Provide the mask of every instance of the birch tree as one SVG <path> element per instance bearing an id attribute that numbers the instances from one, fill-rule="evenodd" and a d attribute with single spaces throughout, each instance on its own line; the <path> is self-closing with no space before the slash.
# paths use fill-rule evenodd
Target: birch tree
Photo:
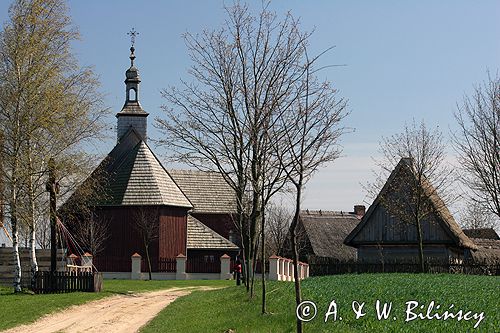
<path id="1" fill-rule="evenodd" d="M 38 270 L 35 253 L 36 218 L 37 204 L 44 201 L 39 199 L 44 193 L 48 158 L 54 158 L 58 166 L 77 165 L 82 145 L 88 139 L 97 137 L 102 125 L 100 121 L 106 110 L 102 106 L 102 100 L 96 89 L 98 84 L 91 70 L 79 67 L 71 51 L 71 43 L 78 38 L 78 31 L 71 23 L 64 0 L 16 0 L 9 9 L 9 21 L 5 23 L 0 34 L 0 124 L 4 137 L 3 152 L 4 189 L 7 206 L 7 213 L 11 226 L 16 270 L 14 282 L 14 291 L 20 291 L 21 272 L 18 249 L 18 225 L 24 217 L 30 229 L 30 240 L 32 271 Z M 28 213 L 22 216 L 20 207 L 23 203 Z"/>

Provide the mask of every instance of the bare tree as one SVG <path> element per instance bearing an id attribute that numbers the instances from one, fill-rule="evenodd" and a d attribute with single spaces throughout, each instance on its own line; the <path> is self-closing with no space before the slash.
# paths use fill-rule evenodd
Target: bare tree
<path id="1" fill-rule="evenodd" d="M 134 212 L 134 227 L 139 233 L 143 243 L 146 256 L 147 264 L 148 264 L 149 280 L 153 279 L 152 278 L 152 270 L 150 254 L 150 246 L 159 236 L 158 226 L 159 220 L 159 212 L 157 208 L 149 207 L 138 207 Z"/>
<path id="2" fill-rule="evenodd" d="M 294 212 L 290 228 L 290 240 L 293 257 L 295 281 L 295 298 L 297 307 L 301 302 L 301 291 L 298 270 L 299 255 L 297 240 L 297 228 L 300 216 L 302 196 L 304 187 L 307 182 L 318 169 L 328 163 L 332 162 L 340 156 L 339 138 L 346 130 L 340 126 L 340 122 L 347 114 L 346 109 L 347 101 L 337 97 L 337 92 L 328 81 L 323 82 L 318 79 L 316 63 L 319 56 L 310 59 L 307 55 L 307 44 L 302 44 L 306 62 L 302 64 L 304 70 L 304 74 L 297 83 L 298 98 L 293 101 L 292 112 L 283 113 L 279 119 L 279 124 L 271 134 L 279 137 L 274 148 L 285 174 L 295 193 Z M 297 332 L 302 332 L 302 323 L 297 317 Z"/>
<path id="3" fill-rule="evenodd" d="M 76 239 L 81 247 L 96 257 L 105 249 L 107 241 L 109 237 L 109 220 L 103 217 L 99 217 L 95 212 L 91 212 L 86 219 L 78 221 L 79 223 L 74 230 Z"/>
<path id="4" fill-rule="evenodd" d="M 476 88 L 471 96 L 466 96 L 455 114 L 455 118 L 459 126 L 458 132 L 453 134 L 454 144 L 463 173 L 461 179 L 465 186 L 470 189 L 469 200 L 478 202 L 500 218 L 500 77 L 494 77 L 488 76 L 488 80 Z"/>
<path id="5" fill-rule="evenodd" d="M 462 227 L 467 229 L 490 228 L 494 228 L 498 226 L 498 218 L 495 219 L 496 215 L 495 215 L 488 210 L 485 210 L 484 205 L 476 201 L 472 201 L 464 208 L 462 210 L 460 214 L 460 223 Z"/>
<path id="6" fill-rule="evenodd" d="M 291 210 L 282 203 L 270 203 L 267 208 L 266 214 L 267 216 L 267 222 L 266 226 L 268 235 L 266 245 L 268 254 L 282 255 L 289 230 L 289 227 L 293 217 Z"/>
<path id="7" fill-rule="evenodd" d="M 276 139 L 268 134 L 281 113 L 291 110 L 291 106 L 298 95 L 296 87 L 306 69 L 300 65 L 303 57 L 303 44 L 311 34 L 299 32 L 297 21 L 289 14 L 281 22 L 276 15 L 265 8 L 257 15 L 252 15 L 246 6 L 238 4 L 226 9 L 228 18 L 223 28 L 213 31 L 204 31 L 200 36 L 187 33 L 184 37 L 193 64 L 189 72 L 194 82 L 182 82 L 183 89 L 170 88 L 162 92 L 169 104 L 163 107 L 169 119 L 156 119 L 156 125 L 166 136 L 159 142 L 170 148 L 177 159 L 198 168 L 220 172 L 236 194 L 237 203 L 236 226 L 241 235 L 245 267 L 246 282 L 250 281 L 253 260 L 256 256 L 256 246 L 265 207 L 269 198 L 279 186 L 280 174 L 273 171 L 271 142 Z M 252 294 L 250 286 L 247 282 L 247 290 Z"/>
<path id="8" fill-rule="evenodd" d="M 409 125 L 405 125 L 402 132 L 382 139 L 379 152 L 383 157 L 376 162 L 380 169 L 379 177 L 367 189 L 369 193 L 373 197 L 377 196 L 390 215 L 394 216 L 401 224 L 413 226 L 416 228 L 420 269 L 423 273 L 425 269 L 422 224 L 423 220 L 440 211 L 446 209 L 446 205 L 454 200 L 454 193 L 450 191 L 453 180 L 453 170 L 445 162 L 445 147 L 442 134 L 437 126 L 435 129 L 429 129 L 423 121 L 419 124 L 414 121 Z M 391 182 L 386 182 L 387 177 L 398 166 L 400 171 Z M 387 188 L 383 190 L 384 183 Z"/>

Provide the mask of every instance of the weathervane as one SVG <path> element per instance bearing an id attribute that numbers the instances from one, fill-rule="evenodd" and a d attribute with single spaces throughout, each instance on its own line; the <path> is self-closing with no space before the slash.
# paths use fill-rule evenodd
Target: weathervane
<path id="1" fill-rule="evenodd" d="M 130 32 L 126 33 L 131 37 L 131 43 L 132 47 L 134 47 L 135 41 L 135 37 L 140 34 L 138 33 L 140 32 L 135 31 L 135 28 L 132 28 Z"/>

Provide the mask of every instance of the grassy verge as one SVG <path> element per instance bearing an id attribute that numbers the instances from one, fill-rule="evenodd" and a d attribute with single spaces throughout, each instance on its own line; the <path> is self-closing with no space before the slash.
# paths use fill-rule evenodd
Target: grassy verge
<path id="1" fill-rule="evenodd" d="M 318 309 L 316 318 L 304 324 L 305 332 L 498 332 L 500 325 L 500 277 L 451 275 L 395 274 L 359 274 L 311 278 L 302 282 L 304 299 L 314 301 Z M 178 299 L 166 308 L 151 322 L 141 332 L 225 332 L 231 329 L 238 333 L 243 332 L 294 332 L 295 309 L 292 283 L 280 282 L 269 283 L 268 308 L 270 315 L 260 315 L 260 292 L 258 288 L 256 299 L 249 300 L 243 288 L 234 286 L 220 290 L 204 292 L 194 292 L 190 295 Z M 431 301 L 435 301 L 435 306 L 431 313 L 442 313 L 447 310 L 456 313 L 461 310 L 477 313 L 484 312 L 484 318 L 475 331 L 472 326 L 478 321 L 474 319 L 457 321 L 456 319 L 441 320 L 417 319 L 405 323 L 407 301 L 416 301 L 420 304 L 413 312 L 426 314 L 427 308 Z M 393 304 L 388 320 L 377 320 L 375 305 L 376 300 Z M 337 320 L 333 321 L 333 315 L 330 316 L 328 322 L 324 322 L 325 315 L 333 299 L 337 305 Z M 364 304 L 363 311 L 366 315 L 356 320 L 352 307 L 353 300 Z M 437 304 L 441 307 L 436 311 Z"/>
<path id="2" fill-rule="evenodd" d="M 0 331 L 6 329 L 22 324 L 32 322 L 44 315 L 75 305 L 117 294 L 124 294 L 165 289 L 176 287 L 203 286 L 223 287 L 229 285 L 230 281 L 210 281 L 206 280 L 198 281 L 145 281 L 123 280 L 104 280 L 104 291 L 100 293 L 85 293 L 81 292 L 75 293 L 57 294 L 35 295 L 27 293 L 14 294 L 11 288 L 0 287 Z"/>

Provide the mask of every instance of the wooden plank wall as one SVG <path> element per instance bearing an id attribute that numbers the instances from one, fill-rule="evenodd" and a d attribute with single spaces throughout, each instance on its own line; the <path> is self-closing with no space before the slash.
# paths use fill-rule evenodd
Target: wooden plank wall
<path id="1" fill-rule="evenodd" d="M 406 242 L 415 243 L 417 240 L 416 226 L 410 224 L 404 223 L 389 214 L 383 206 L 379 204 L 368 220 L 365 226 L 355 238 L 354 241 L 357 243 L 373 242 L 388 243 L 402 243 Z M 422 222 L 424 242 L 445 244 L 446 243 L 454 243 L 448 234 L 438 222 L 436 216 L 431 216 Z"/>
<path id="2" fill-rule="evenodd" d="M 131 267 L 130 260 L 131 254 L 138 253 L 145 258 L 145 249 L 139 233 L 134 226 L 134 210 L 138 208 L 133 206 L 123 206 L 121 207 L 101 207 L 98 214 L 106 219 L 109 224 L 109 236 L 106 242 L 106 247 L 103 251 L 95 261 L 98 271 L 130 272 Z M 158 240 L 154 240 L 150 246 L 150 255 L 153 257 L 158 257 Z"/>
<path id="3" fill-rule="evenodd" d="M 187 210 L 185 209 L 170 207 L 163 207 L 160 209 L 159 224 L 159 257 L 166 258 L 174 258 L 181 253 L 185 255 L 187 254 Z"/>
<path id="4" fill-rule="evenodd" d="M 2 247 L 0 250 L 0 285 L 12 285 L 14 276 L 14 268 L 15 270 L 12 247 Z M 22 286 L 28 286 L 30 282 L 30 257 L 28 248 L 20 248 L 20 255 L 22 271 L 21 275 L 22 277 Z M 50 270 L 50 249 L 37 249 L 36 251 L 39 270 Z M 57 255 L 57 264 L 58 270 L 64 269 L 66 262 L 63 261 L 63 250 L 58 250 Z"/>

